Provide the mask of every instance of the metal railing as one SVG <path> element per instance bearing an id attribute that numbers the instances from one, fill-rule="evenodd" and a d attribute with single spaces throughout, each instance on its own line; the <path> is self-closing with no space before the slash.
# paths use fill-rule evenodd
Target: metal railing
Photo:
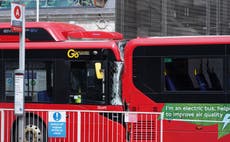
<path id="1" fill-rule="evenodd" d="M 123 111 L 119 112 L 109 111 L 68 110 L 67 110 L 43 110 L 25 109 L 24 132 L 24 141 L 29 142 L 163 142 L 163 113 L 145 112 L 129 112 Z M 18 136 L 17 134 L 19 130 L 17 126 L 17 118 L 14 114 L 14 109 L 0 109 L 0 121 L 1 127 L 0 138 L 1 142 L 17 142 Z"/>

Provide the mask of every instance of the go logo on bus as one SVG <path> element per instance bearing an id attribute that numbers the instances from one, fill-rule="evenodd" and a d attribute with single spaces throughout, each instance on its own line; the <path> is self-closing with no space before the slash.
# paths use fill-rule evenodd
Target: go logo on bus
<path id="1" fill-rule="evenodd" d="M 78 58 L 79 56 L 80 55 L 78 51 L 73 49 L 69 49 L 67 53 L 67 57 L 70 58 Z"/>

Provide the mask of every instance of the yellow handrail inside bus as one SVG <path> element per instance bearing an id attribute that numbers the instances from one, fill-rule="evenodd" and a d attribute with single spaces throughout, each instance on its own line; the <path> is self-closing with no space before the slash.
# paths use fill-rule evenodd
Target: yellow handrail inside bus
<path id="1" fill-rule="evenodd" d="M 95 68 L 97 79 L 103 79 L 104 78 L 104 74 L 101 68 L 101 63 L 97 62 L 95 64 Z"/>

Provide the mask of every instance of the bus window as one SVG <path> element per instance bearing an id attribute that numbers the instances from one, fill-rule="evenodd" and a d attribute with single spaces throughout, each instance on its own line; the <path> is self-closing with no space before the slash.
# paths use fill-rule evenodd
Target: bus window
<path id="1" fill-rule="evenodd" d="M 70 84 L 71 90 L 70 99 L 70 103 L 82 103 L 82 98 L 81 98 L 83 94 L 86 94 L 86 63 L 84 62 L 71 62 L 70 79 Z"/>
<path id="2" fill-rule="evenodd" d="M 50 102 L 51 100 L 51 94 L 48 93 L 47 88 L 47 75 L 46 64 L 41 62 L 30 62 L 26 64 L 26 69 L 24 79 L 25 77 L 25 97 L 31 97 L 31 102 Z"/>
<path id="3" fill-rule="evenodd" d="M 227 66 L 228 64 L 227 68 L 226 79 L 227 87 L 228 93 L 230 90 L 230 56 L 228 56 L 227 61 Z"/>
<path id="4" fill-rule="evenodd" d="M 222 102 L 226 101 L 226 95 L 225 91 L 226 75 L 226 46 L 224 45 L 200 45 L 184 46 L 168 46 L 150 47 L 152 46 L 144 47 L 135 47 L 133 54 L 133 82 L 136 88 L 140 90 L 144 94 L 150 98 L 157 102 L 202 102 L 200 103 L 209 102 Z"/>
<path id="5" fill-rule="evenodd" d="M 72 62 L 71 65 L 70 81 L 71 85 L 71 90 L 75 91 L 79 93 L 83 91 L 84 93 L 86 90 L 86 79 L 85 81 L 86 73 L 86 63 L 82 62 Z"/>
<path id="6" fill-rule="evenodd" d="M 120 96 L 119 91 L 114 90 L 115 82 L 113 82 L 113 78 L 116 74 L 115 70 L 114 57 L 111 51 L 105 50 L 97 50 L 97 52 L 92 52 L 96 50 L 85 50 L 79 51 L 79 57 L 74 59 L 67 56 L 68 50 L 46 50 L 46 52 L 43 50 L 28 50 L 26 53 L 25 80 L 25 102 L 48 103 L 61 104 L 65 104 L 69 103 L 74 104 L 86 104 L 99 105 L 110 104 L 112 99 L 114 99 L 113 96 Z M 4 57 L 1 61 L 0 64 L 3 68 L 0 69 L 0 73 L 6 78 L 0 78 L 0 83 L 3 82 L 0 89 L 1 93 L 1 101 L 13 102 L 14 98 L 14 70 L 18 68 L 18 63 L 17 56 L 15 56 L 18 51 L 11 50 L 4 53 Z"/>
<path id="7" fill-rule="evenodd" d="M 25 101 L 28 102 L 48 102 L 51 100 L 47 93 L 47 72 L 45 67 L 46 67 L 44 63 L 35 62 L 31 62 L 26 64 L 26 68 L 24 76 L 25 82 L 25 89 L 24 87 L 25 95 Z M 14 72 L 18 67 L 16 66 L 18 66 L 16 62 L 8 61 L 5 64 L 5 96 L 7 101 L 12 101 L 14 96 Z"/>
<path id="8" fill-rule="evenodd" d="M 161 90 L 161 83 L 158 82 L 161 80 L 161 58 L 153 57 L 149 58 L 144 56 L 140 57 L 136 56 L 133 60 L 134 60 L 133 67 L 134 67 L 133 72 L 134 72 L 133 77 L 134 83 L 136 87 L 145 93 L 159 93 Z M 147 69 L 146 70 L 146 65 L 149 68 Z"/>
<path id="9" fill-rule="evenodd" d="M 164 68 L 165 74 L 164 72 L 165 82 L 165 87 L 164 87 L 166 91 L 177 91 L 181 90 L 181 91 L 185 90 L 192 91 L 199 90 L 203 91 L 214 90 L 222 90 L 223 82 L 223 59 L 219 58 L 187 58 L 165 57 L 164 60 Z"/>
<path id="10" fill-rule="evenodd" d="M 71 73 L 70 80 L 71 88 L 70 101 L 71 103 L 84 104 L 103 104 L 106 102 L 105 101 L 104 87 L 102 79 L 98 79 L 96 75 L 96 71 L 95 69 L 94 62 L 77 62 L 73 61 L 72 63 L 71 61 L 71 66 L 70 75 Z"/>

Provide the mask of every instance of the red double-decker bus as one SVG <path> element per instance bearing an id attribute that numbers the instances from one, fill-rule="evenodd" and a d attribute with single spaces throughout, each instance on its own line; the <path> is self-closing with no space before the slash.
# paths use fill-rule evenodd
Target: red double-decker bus
<path id="1" fill-rule="evenodd" d="M 230 141 L 230 81 L 230 36 L 194 36 L 192 37 L 163 37 L 139 38 L 131 40 L 125 45 L 124 54 L 124 71 L 122 83 L 123 97 L 125 100 L 127 110 L 131 111 L 164 112 L 163 125 L 163 132 L 162 141 L 167 142 L 226 142 Z M 147 137 L 139 134 L 136 139 L 146 141 L 156 141 L 155 137 L 151 137 L 149 132 Z M 139 127 L 139 132 L 140 130 L 145 127 Z M 130 135 L 133 136 L 132 132 Z"/>

